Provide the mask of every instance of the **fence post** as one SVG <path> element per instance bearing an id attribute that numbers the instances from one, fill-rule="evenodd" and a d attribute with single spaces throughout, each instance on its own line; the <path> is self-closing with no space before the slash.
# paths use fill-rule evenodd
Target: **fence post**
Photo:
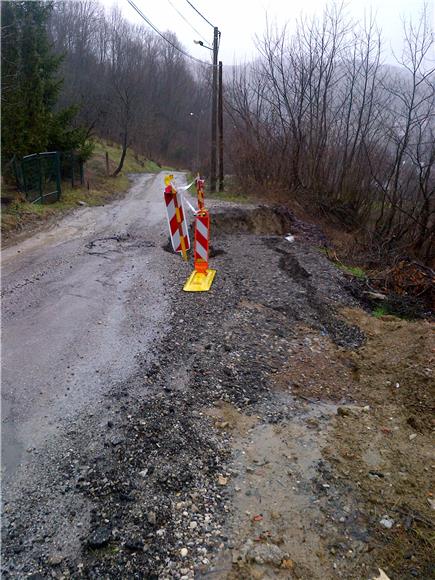
<path id="1" fill-rule="evenodd" d="M 74 168 L 74 153 L 73 150 L 70 154 L 71 160 L 71 180 L 72 188 L 76 187 L 75 186 L 74 173 L 75 166 Z"/>
<path id="2" fill-rule="evenodd" d="M 19 189 L 21 189 L 22 185 L 22 181 L 19 176 L 18 169 L 18 164 L 16 158 L 16 157 L 14 154 L 12 161 L 12 163 L 14 171 L 16 181 Z"/>
<path id="3" fill-rule="evenodd" d="M 57 201 L 59 201 L 61 194 L 61 184 L 60 171 L 61 173 L 60 166 L 60 155 L 58 151 L 56 153 L 56 177 L 57 197 Z"/>
<path id="4" fill-rule="evenodd" d="M 105 152 L 106 166 L 106 174 L 109 175 L 109 155 L 107 151 Z"/>
<path id="5" fill-rule="evenodd" d="M 82 159 L 81 158 L 79 162 L 80 176 L 80 180 L 82 186 L 84 183 L 84 164 Z"/>
<path id="6" fill-rule="evenodd" d="M 38 184 L 39 182 L 39 192 L 41 200 L 41 203 L 44 204 L 44 199 L 42 181 L 42 167 L 41 158 L 39 153 L 37 153 L 38 165 L 39 179 Z"/>

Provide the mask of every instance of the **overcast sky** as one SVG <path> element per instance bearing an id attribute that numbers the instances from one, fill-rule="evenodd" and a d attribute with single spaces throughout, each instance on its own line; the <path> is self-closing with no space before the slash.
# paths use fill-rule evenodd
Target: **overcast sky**
<path id="1" fill-rule="evenodd" d="M 321 15 L 327 1 L 323 0 L 191 0 L 192 4 L 213 24 L 219 27 L 222 36 L 219 54 L 219 58 L 225 64 L 239 63 L 256 57 L 255 35 L 261 36 L 264 29 L 267 13 L 269 21 L 287 25 L 291 30 L 297 18 L 301 13 L 309 15 L 317 14 Z M 204 60 L 209 60 L 211 52 L 193 43 L 195 39 L 208 41 L 212 45 L 213 30 L 191 7 L 186 0 L 133 0 L 136 4 L 158 29 L 174 31 L 189 53 Z M 411 17 L 417 19 L 424 4 L 424 0 L 348 0 L 346 3 L 348 15 L 357 20 L 361 20 L 372 11 L 376 16 L 376 20 L 383 33 L 385 62 L 394 63 L 392 51 L 399 55 L 402 48 L 403 36 L 402 19 Z M 125 17 L 132 22 L 141 22 L 141 19 L 126 0 L 100 0 L 107 6 L 117 5 Z M 435 30 L 435 0 L 428 0 L 427 4 L 431 13 L 432 30 Z"/>

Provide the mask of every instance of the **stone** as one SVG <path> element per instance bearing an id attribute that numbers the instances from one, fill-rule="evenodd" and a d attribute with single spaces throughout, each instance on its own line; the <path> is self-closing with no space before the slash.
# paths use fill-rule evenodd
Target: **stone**
<path id="1" fill-rule="evenodd" d="M 369 412 L 370 410 L 370 406 L 366 406 L 360 407 L 362 406 L 349 405 L 345 405 L 337 408 L 337 414 L 340 416 L 347 416 L 358 417 L 363 413 Z"/>
<path id="2" fill-rule="evenodd" d="M 97 528 L 92 532 L 88 538 L 87 543 L 89 547 L 94 548 L 101 548 L 108 544 L 111 538 L 111 532 L 110 528 L 101 526 Z"/>
<path id="3" fill-rule="evenodd" d="M 389 517 L 388 515 L 384 515 L 380 521 L 380 524 L 384 527 L 388 529 L 391 529 L 394 524 L 394 520 Z"/>
<path id="4" fill-rule="evenodd" d="M 274 544 L 270 544 L 266 543 L 266 544 L 251 545 L 248 549 L 244 558 L 248 561 L 254 562 L 258 564 L 269 564 L 280 568 L 282 562 L 285 558 L 285 554 L 283 552 L 279 547 Z"/>
<path id="5" fill-rule="evenodd" d="M 148 523 L 150 523 L 152 525 L 156 525 L 156 522 L 157 520 L 155 512 L 150 511 L 150 512 L 147 513 L 147 517 Z"/>
<path id="6" fill-rule="evenodd" d="M 60 554 L 55 554 L 49 558 L 48 563 L 52 566 L 58 566 L 63 561 L 64 557 Z"/>

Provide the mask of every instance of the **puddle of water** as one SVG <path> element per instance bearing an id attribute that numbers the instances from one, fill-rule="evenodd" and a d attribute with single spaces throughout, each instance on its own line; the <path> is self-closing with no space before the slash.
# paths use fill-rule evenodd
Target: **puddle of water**
<path id="1" fill-rule="evenodd" d="M 321 420 L 335 414 L 337 407 L 318 403 L 285 424 L 272 424 L 262 423 L 238 413 L 240 425 L 252 423 L 245 434 L 234 439 L 234 460 L 231 470 L 234 476 L 231 483 L 233 493 L 231 514 L 227 523 L 229 544 L 207 577 L 232 579 L 247 578 L 322 578 L 334 576 L 331 564 L 327 562 L 321 526 L 323 518 L 320 501 L 313 483 L 318 474 L 317 465 L 322 458 L 321 450 L 326 440 L 326 428 L 319 428 Z"/>

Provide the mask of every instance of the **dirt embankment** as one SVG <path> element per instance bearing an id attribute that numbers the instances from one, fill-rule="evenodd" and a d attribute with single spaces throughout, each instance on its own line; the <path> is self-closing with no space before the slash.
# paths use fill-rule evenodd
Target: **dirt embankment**
<path id="1" fill-rule="evenodd" d="M 106 401 L 109 420 L 95 424 L 83 418 L 93 442 L 78 429 L 58 464 L 69 534 L 77 539 L 80 548 L 73 553 L 64 542 L 65 526 L 54 523 L 47 529 L 40 497 L 33 491 L 10 506 L 5 529 L 4 578 L 32 577 L 143 578 L 247 578 L 353 579 L 374 578 L 381 567 L 392 579 L 430 578 L 434 463 L 430 457 L 433 390 L 433 327 L 425 321 L 409 322 L 389 317 L 378 320 L 358 307 L 358 287 L 312 246 L 323 244 L 321 233 L 283 211 L 216 209 L 214 221 L 213 242 L 217 275 L 210 293 L 188 294 L 179 291 L 189 272 L 175 255 L 167 281 L 173 291 L 170 328 L 162 342 L 156 345 L 152 361 L 144 357 L 140 372 L 115 388 Z M 76 507 L 78 499 L 86 505 L 85 517 Z M 290 232 L 296 238 L 291 242 L 283 237 Z M 244 233 L 236 234 L 240 222 Z"/>

